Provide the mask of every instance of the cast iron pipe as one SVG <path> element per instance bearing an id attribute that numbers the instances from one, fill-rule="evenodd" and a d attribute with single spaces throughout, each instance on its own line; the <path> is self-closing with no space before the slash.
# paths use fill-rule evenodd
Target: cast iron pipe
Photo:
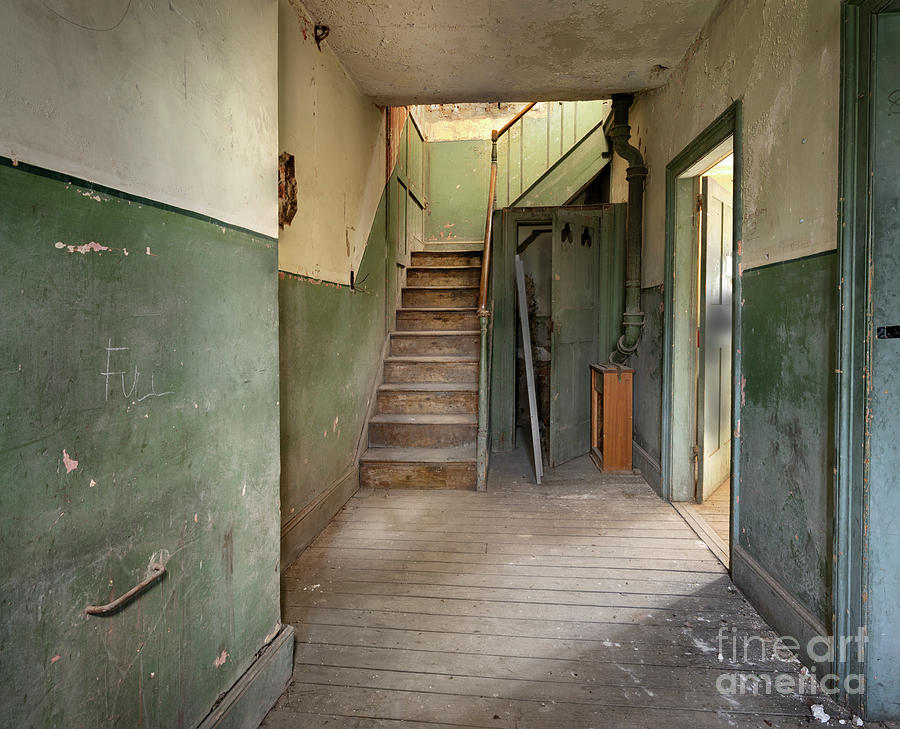
<path id="1" fill-rule="evenodd" d="M 621 363 L 637 349 L 643 327 L 645 315 L 641 308 L 641 261 L 642 249 L 644 184 L 648 171 L 640 151 L 630 143 L 631 132 L 628 122 L 628 113 L 634 99 L 633 94 L 612 94 L 613 122 L 608 133 L 615 152 L 628 163 L 626 178 L 628 185 L 625 272 L 625 308 L 623 316 L 623 333 L 609 357 L 611 363 Z"/>

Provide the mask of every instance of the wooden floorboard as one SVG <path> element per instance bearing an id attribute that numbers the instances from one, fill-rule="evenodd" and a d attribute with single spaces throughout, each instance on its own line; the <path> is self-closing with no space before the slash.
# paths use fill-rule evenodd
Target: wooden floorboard
<path id="1" fill-rule="evenodd" d="M 532 484 L 527 457 L 518 453 L 493 457 L 488 492 L 361 490 L 283 576 L 283 619 L 294 626 L 297 640 L 293 681 L 262 725 L 271 729 L 441 729 L 501 727 L 511 729 L 673 729 L 810 727 L 810 702 L 823 703 L 832 716 L 847 716 L 821 696 L 763 694 L 724 695 L 715 689 L 722 673 L 741 673 L 763 682 L 783 673 L 797 677 L 800 666 L 794 659 L 773 656 L 776 636 L 732 584 L 723 565 L 674 508 L 660 500 L 640 477 L 601 475 L 587 457 L 549 471 L 541 488 Z M 721 498 L 708 501 L 710 524 L 728 523 Z M 744 638 L 750 639 L 748 656 L 742 655 Z"/>
<path id="2" fill-rule="evenodd" d="M 678 503 L 673 505 L 693 530 L 727 568 L 730 564 L 730 527 L 731 523 L 730 512 L 730 483 L 726 480 L 716 491 L 701 504 L 691 503 Z"/>

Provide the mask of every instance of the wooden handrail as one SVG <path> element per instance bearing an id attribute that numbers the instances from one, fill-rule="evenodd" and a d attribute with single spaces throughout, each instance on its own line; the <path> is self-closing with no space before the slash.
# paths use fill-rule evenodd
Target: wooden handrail
<path id="1" fill-rule="evenodd" d="M 493 130 L 491 135 L 492 143 L 490 181 L 483 250 L 478 306 L 478 317 L 485 317 L 489 315 L 487 307 L 487 291 L 489 278 L 491 249 L 492 219 L 496 193 L 497 169 L 497 143 L 500 137 L 504 134 L 517 122 L 535 106 L 537 102 L 531 102 L 522 109 L 499 130 Z"/>
<path id="2" fill-rule="evenodd" d="M 490 181 L 486 219 L 477 314 L 479 318 L 480 330 L 480 340 L 478 422 L 476 444 L 476 488 L 480 491 L 485 490 L 487 474 L 488 370 L 488 320 L 490 313 L 487 303 L 487 294 L 490 270 L 492 226 L 497 181 L 498 139 L 535 106 L 536 101 L 527 105 L 499 130 L 493 130 L 491 135 L 492 143 Z"/>
<path id="3" fill-rule="evenodd" d="M 491 244 L 493 208 L 496 191 L 497 169 L 497 141 L 493 139 L 491 168 L 489 190 L 489 202 L 487 210 L 481 272 L 478 306 L 478 317 L 488 316 L 487 303 L 487 293 L 489 276 Z"/>
<path id="4" fill-rule="evenodd" d="M 492 133 L 492 139 L 496 141 L 501 136 L 506 133 L 509 129 L 535 106 L 538 102 L 532 102 L 527 105 L 521 110 L 506 124 L 498 131 Z"/>

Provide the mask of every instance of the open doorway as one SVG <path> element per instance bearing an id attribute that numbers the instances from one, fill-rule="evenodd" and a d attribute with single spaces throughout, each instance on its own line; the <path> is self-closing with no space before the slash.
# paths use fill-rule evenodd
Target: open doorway
<path id="1" fill-rule="evenodd" d="M 699 235 L 698 241 L 697 340 L 697 389 L 695 463 L 695 504 L 692 508 L 694 517 L 702 522 L 699 526 L 710 538 L 727 563 L 729 553 L 731 458 L 731 405 L 732 313 L 733 295 L 732 264 L 734 243 L 733 234 L 733 180 L 734 156 L 731 152 L 699 176 L 701 193 L 698 199 Z M 705 164 L 724 152 L 720 148 Z"/>
<path id="2" fill-rule="evenodd" d="M 494 452 L 513 449 L 516 442 L 516 428 L 531 429 L 522 334 L 518 315 L 514 263 L 517 255 L 521 257 L 537 398 L 537 408 L 545 467 L 555 467 L 590 452 L 591 365 L 599 362 L 611 351 L 620 332 L 623 306 L 625 205 L 609 205 L 506 208 L 495 213 L 492 265 L 493 341 L 491 376 L 491 436 Z"/>
<path id="3" fill-rule="evenodd" d="M 530 333 L 536 401 L 542 455 L 544 463 L 549 463 L 550 401 L 551 381 L 552 287 L 552 222 L 518 226 L 518 238 L 516 250 L 521 259 L 523 267 Z M 516 331 L 516 423 L 518 437 L 529 432 L 531 428 L 528 390 L 526 380 L 525 350 L 521 326 L 517 326 Z M 531 443 L 525 435 L 525 441 Z M 516 308 L 520 305 L 517 299 Z"/>
<path id="4" fill-rule="evenodd" d="M 739 209 L 734 123 L 725 118 L 714 134 L 706 133 L 669 165 L 669 227 L 667 239 L 668 266 L 667 271 L 666 363 L 664 369 L 663 468 L 665 494 L 726 566 L 730 565 L 731 539 L 735 522 L 733 485 L 734 479 L 735 366 L 735 251 L 739 221 L 734 211 Z"/>

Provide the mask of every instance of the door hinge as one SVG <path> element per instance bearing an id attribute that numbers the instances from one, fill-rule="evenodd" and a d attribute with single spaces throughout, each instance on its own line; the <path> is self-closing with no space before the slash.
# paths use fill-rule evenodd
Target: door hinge
<path id="1" fill-rule="evenodd" d="M 704 207 L 704 197 L 702 194 L 698 194 L 696 202 L 696 211 L 699 213 L 703 211 Z"/>

